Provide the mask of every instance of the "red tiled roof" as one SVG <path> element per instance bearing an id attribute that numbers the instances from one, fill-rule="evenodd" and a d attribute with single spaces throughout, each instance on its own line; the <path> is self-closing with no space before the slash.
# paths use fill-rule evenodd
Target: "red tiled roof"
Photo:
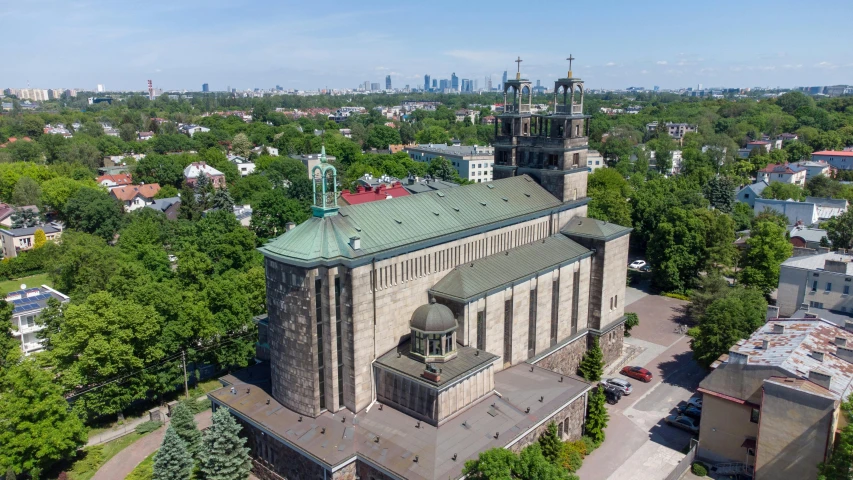
<path id="1" fill-rule="evenodd" d="M 750 145 L 768 145 L 771 143 L 768 141 L 752 141 L 747 143 Z"/>
<path id="2" fill-rule="evenodd" d="M 389 197 L 394 198 L 408 196 L 411 194 L 405 190 L 400 182 L 397 182 L 390 187 L 382 185 L 374 189 L 367 187 L 358 187 L 357 191 L 352 194 L 349 190 L 345 190 L 341 193 L 341 197 L 348 205 L 354 205 L 388 199 Z"/>
<path id="3" fill-rule="evenodd" d="M 813 152 L 812 155 L 834 156 L 853 157 L 853 151 L 821 151 L 817 152 Z"/>
<path id="4" fill-rule="evenodd" d="M 8 145 L 12 143 L 14 143 L 19 139 L 16 137 L 9 137 L 8 141 L 6 143 L 0 144 L 0 148 L 4 148 Z M 25 136 L 20 139 L 27 142 L 31 142 L 33 140 L 29 137 Z"/>
<path id="5" fill-rule="evenodd" d="M 125 201 L 132 200 L 137 194 L 149 199 L 153 198 L 159 191 L 161 187 L 158 183 L 148 184 L 134 186 L 127 186 L 115 188 L 109 192 L 120 200 Z"/>
<path id="6" fill-rule="evenodd" d="M 129 185 L 132 183 L 132 179 L 130 175 L 125 173 L 112 175 L 113 174 L 102 175 L 95 180 L 99 183 L 105 181 L 109 181 L 117 185 Z"/>

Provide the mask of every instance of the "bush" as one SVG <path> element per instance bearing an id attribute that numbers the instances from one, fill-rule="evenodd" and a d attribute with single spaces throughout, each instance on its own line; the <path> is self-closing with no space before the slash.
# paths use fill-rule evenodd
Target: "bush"
<path id="1" fill-rule="evenodd" d="M 148 421 L 140 424 L 136 426 L 135 430 L 138 434 L 143 435 L 154 431 L 158 429 L 162 426 L 162 422 L 156 421 Z"/>
<path id="2" fill-rule="evenodd" d="M 211 408 L 211 402 L 209 398 L 206 398 L 202 401 L 191 401 L 187 402 L 191 410 L 194 415 Z"/>
<path id="3" fill-rule="evenodd" d="M 584 457 L 588 455 L 591 452 L 588 449 L 588 445 L 582 440 L 576 440 L 578 441 L 567 442 L 567 445 L 569 445 Z"/>
<path id="4" fill-rule="evenodd" d="M 626 320 L 624 326 L 624 336 L 630 336 L 631 329 L 639 325 L 639 318 L 637 314 L 632 312 L 626 312 L 625 314 Z"/>
<path id="5" fill-rule="evenodd" d="M 581 467 L 583 460 L 583 456 L 575 447 L 575 442 L 567 442 L 562 444 L 562 449 L 560 453 L 560 465 L 570 472 L 576 472 Z"/>
<path id="6" fill-rule="evenodd" d="M 700 331 L 700 327 L 696 326 L 698 327 L 693 327 L 688 329 L 687 331 L 687 335 L 693 338 L 697 337 L 699 335 Z"/>
<path id="7" fill-rule="evenodd" d="M 707 470 L 706 466 L 699 462 L 695 462 L 692 466 L 692 473 L 698 476 L 702 477 L 707 475 Z"/>
<path id="8" fill-rule="evenodd" d="M 690 299 L 689 295 L 687 295 L 675 292 L 668 292 L 661 294 L 665 297 L 673 298 L 686 301 L 690 301 Z"/>
<path id="9" fill-rule="evenodd" d="M 585 455 L 588 455 L 594 451 L 599 445 L 590 437 L 586 435 L 582 437 L 581 442 L 583 442 L 585 446 Z"/>

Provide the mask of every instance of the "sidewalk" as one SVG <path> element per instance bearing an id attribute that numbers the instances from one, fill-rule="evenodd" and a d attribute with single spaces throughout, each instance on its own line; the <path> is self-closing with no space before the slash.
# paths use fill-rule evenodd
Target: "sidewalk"
<path id="1" fill-rule="evenodd" d="M 149 420 L 147 415 L 126 422 L 120 427 L 105 431 L 90 437 L 86 445 L 89 446 L 99 445 L 121 437 L 127 434 L 133 433 L 138 425 Z"/>
<path id="2" fill-rule="evenodd" d="M 126 478 L 141 462 L 159 448 L 163 440 L 168 423 L 168 416 L 167 423 L 157 430 L 146 435 L 114 456 L 95 473 L 91 480 L 118 480 Z M 211 427 L 212 410 L 207 410 L 194 416 L 200 430 Z"/>

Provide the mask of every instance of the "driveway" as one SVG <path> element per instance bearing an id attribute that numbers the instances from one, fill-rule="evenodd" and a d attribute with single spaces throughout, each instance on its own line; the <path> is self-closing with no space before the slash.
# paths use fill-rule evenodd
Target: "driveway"
<path id="1" fill-rule="evenodd" d="M 686 302 L 659 296 L 647 295 L 626 306 L 626 311 L 636 312 L 640 318 L 640 324 L 625 341 L 642 348 L 643 352 L 630 363 L 648 368 L 653 374 L 653 380 L 648 384 L 632 380 L 633 392 L 614 406 L 608 406 L 610 417 L 604 444 L 584 460 L 583 465 L 578 474 L 583 480 L 627 479 L 650 480 L 664 479 L 683 457 L 682 450 L 690 442 L 691 434 L 666 425 L 662 419 L 675 411 L 675 407 L 690 398 L 706 372 L 693 361 L 689 345 L 689 337 L 673 332 L 684 320 Z"/>

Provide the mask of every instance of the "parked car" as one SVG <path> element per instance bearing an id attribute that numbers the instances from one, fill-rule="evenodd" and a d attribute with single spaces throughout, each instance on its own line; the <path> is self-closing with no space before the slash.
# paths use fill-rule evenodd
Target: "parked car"
<path id="1" fill-rule="evenodd" d="M 637 366 L 624 366 L 621 371 L 622 374 L 630 377 L 647 383 L 650 382 L 653 376 L 651 372 L 644 368 Z"/>
<path id="2" fill-rule="evenodd" d="M 612 387 L 620 390 L 623 395 L 630 395 L 632 391 L 631 383 L 626 380 L 618 378 L 608 378 L 601 381 L 602 385 Z"/>
<path id="3" fill-rule="evenodd" d="M 694 419 L 698 422 L 701 418 L 701 409 L 691 405 L 686 405 L 679 408 L 679 413 L 684 416 L 686 416 Z"/>
<path id="4" fill-rule="evenodd" d="M 615 405 L 621 398 L 623 394 L 618 388 L 605 385 L 601 386 L 605 394 L 606 400 L 608 404 Z"/>
<path id="5" fill-rule="evenodd" d="M 696 407 L 700 410 L 702 409 L 703 401 L 702 397 L 692 397 L 687 401 L 687 405 L 690 406 Z"/>
<path id="6" fill-rule="evenodd" d="M 646 266 L 646 262 L 643 260 L 636 260 L 631 263 L 628 267 L 632 269 L 640 269 L 645 266 Z"/>
<path id="7" fill-rule="evenodd" d="M 638 269 L 642 272 L 646 272 L 644 273 L 651 272 L 651 266 L 649 265 L 645 265 Z"/>
<path id="8" fill-rule="evenodd" d="M 665 422 L 670 425 L 690 432 L 695 434 L 699 434 L 699 425 L 697 421 L 689 417 L 681 415 L 670 415 L 665 418 Z"/>

